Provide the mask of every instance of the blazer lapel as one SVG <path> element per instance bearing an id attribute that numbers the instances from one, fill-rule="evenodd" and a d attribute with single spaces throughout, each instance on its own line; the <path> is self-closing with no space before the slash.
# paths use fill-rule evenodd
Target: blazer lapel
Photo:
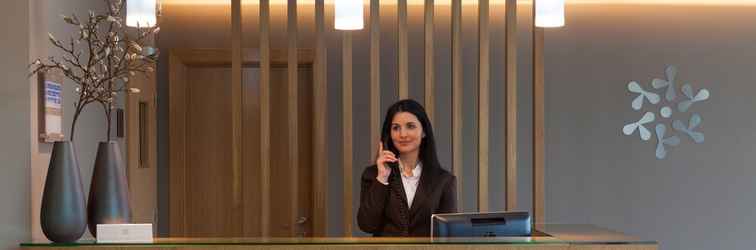
<path id="1" fill-rule="evenodd" d="M 410 216 L 413 217 L 417 211 L 432 193 L 432 189 L 434 180 L 434 173 L 430 167 L 425 168 L 424 166 L 419 182 L 418 187 L 415 194 L 412 205 L 410 209 Z"/>
<path id="2" fill-rule="evenodd" d="M 389 183 L 392 187 L 391 193 L 392 191 L 396 196 L 400 197 L 401 203 L 402 201 L 402 206 L 400 206 L 400 208 L 409 210 L 409 209 L 407 205 L 407 199 L 405 190 L 403 186 L 403 182 L 402 182 L 400 173 L 396 173 L 396 174 L 392 171 L 391 175 L 394 175 L 394 177 L 390 179 L 393 180 Z"/>

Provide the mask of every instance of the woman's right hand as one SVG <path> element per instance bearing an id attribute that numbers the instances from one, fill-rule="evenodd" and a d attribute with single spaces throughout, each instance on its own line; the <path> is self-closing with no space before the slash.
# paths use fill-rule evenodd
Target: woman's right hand
<path id="1" fill-rule="evenodd" d="M 384 184 L 388 184 L 388 178 L 391 172 L 391 168 L 388 165 L 388 163 L 398 162 L 398 160 L 394 153 L 388 150 L 384 150 L 383 144 L 380 142 L 376 162 L 376 164 L 378 171 L 376 179 L 380 182 Z"/>

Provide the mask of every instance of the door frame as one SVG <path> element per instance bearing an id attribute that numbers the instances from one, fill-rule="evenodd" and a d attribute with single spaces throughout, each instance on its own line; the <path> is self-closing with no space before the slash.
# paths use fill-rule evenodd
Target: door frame
<path id="1" fill-rule="evenodd" d="M 168 111 L 169 137 L 168 143 L 169 193 L 169 237 L 176 237 L 186 236 L 187 215 L 184 209 L 186 205 L 186 153 L 187 133 L 186 128 L 187 108 L 187 90 L 186 75 L 188 67 L 199 66 L 232 66 L 232 49 L 193 49 L 187 48 L 185 49 L 170 49 L 168 57 L 169 68 L 168 87 L 169 106 Z M 258 49 L 242 49 L 241 62 L 244 66 L 260 67 L 260 54 Z M 288 60 L 287 50 L 281 49 L 270 49 L 271 65 L 286 65 Z M 297 52 L 298 64 L 314 64 L 314 52 L 310 49 L 299 49 Z M 312 197 L 314 204 L 325 204 L 327 198 L 324 187 L 313 186 Z M 241 195 L 234 195 L 234 200 L 229 201 L 240 207 L 235 211 L 242 213 L 243 199 Z M 242 116 L 242 106 L 232 102 L 231 108 L 234 115 Z M 325 214 L 313 210 L 313 219 L 325 221 Z M 234 171 L 234 183 L 241 183 L 243 175 L 240 171 Z M 232 145 L 232 149 L 239 155 L 243 154 L 241 145 Z M 233 185 L 233 193 L 242 194 L 242 185 Z M 234 126 L 241 127 L 242 119 L 234 119 L 239 124 L 229 124 L 230 128 Z M 252 203 L 255 212 L 260 210 L 261 203 Z M 322 174 L 313 172 L 311 177 L 316 178 Z M 247 235 L 247 232 L 242 232 L 243 236 L 260 236 L 258 235 Z M 270 185 L 269 181 L 264 181 L 262 185 Z"/>

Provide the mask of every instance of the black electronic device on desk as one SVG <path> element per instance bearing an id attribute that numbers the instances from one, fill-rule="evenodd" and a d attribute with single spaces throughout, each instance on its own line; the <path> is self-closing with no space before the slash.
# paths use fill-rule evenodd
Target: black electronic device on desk
<path id="1" fill-rule="evenodd" d="M 528 212 L 491 212 L 489 213 L 463 213 L 433 214 L 431 217 L 431 237 L 528 237 L 532 235 L 531 224 L 531 218 Z"/>

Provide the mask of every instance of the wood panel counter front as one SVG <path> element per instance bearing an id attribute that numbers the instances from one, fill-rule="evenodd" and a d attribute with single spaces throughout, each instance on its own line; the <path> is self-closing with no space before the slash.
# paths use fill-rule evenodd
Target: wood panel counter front
<path id="1" fill-rule="evenodd" d="M 545 236 L 521 237 L 450 238 L 384 238 L 362 237 L 330 238 L 156 238 L 153 244 L 98 244 L 93 241 L 84 241 L 68 244 L 54 244 L 46 242 L 21 243 L 21 249 L 32 250 L 68 250 L 77 249 L 110 250 L 145 249 L 176 250 L 186 249 L 190 250 L 201 249 L 224 250 L 252 250 L 275 249 L 312 250 L 339 249 L 398 250 L 452 249 L 475 250 L 482 249 L 519 250 L 658 250 L 658 243 L 654 241 L 648 241 L 609 230 L 589 225 L 544 225 L 536 227 L 543 231 Z"/>

